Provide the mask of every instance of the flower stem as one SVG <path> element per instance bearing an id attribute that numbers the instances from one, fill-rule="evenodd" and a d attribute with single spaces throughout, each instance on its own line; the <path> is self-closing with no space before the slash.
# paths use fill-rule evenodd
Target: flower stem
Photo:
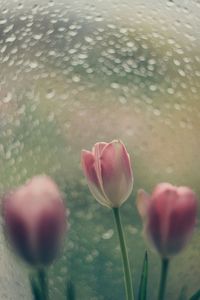
<path id="1" fill-rule="evenodd" d="M 45 300 L 49 300 L 49 291 L 48 280 L 47 271 L 43 268 L 42 268 L 38 270 L 38 277 L 40 284 L 43 296 L 43 299 Z"/>
<path id="2" fill-rule="evenodd" d="M 34 298 L 34 300 L 49 300 L 48 280 L 47 273 L 47 272 L 45 268 L 36 268 L 34 274 L 30 274 L 29 278 L 32 292 L 32 294 Z"/>
<path id="3" fill-rule="evenodd" d="M 126 246 L 125 239 L 122 226 L 120 215 L 119 208 L 113 208 L 113 211 L 116 225 L 118 233 L 119 240 L 121 251 L 122 258 L 124 271 L 124 278 L 126 294 L 126 299 L 129 300 L 134 300 L 133 289 L 132 285 L 132 281 L 129 263 L 128 254 Z"/>
<path id="4" fill-rule="evenodd" d="M 48 279 L 46 270 L 43 268 L 39 268 L 41 269 L 38 269 L 37 273 L 38 279 L 40 286 L 42 296 L 42 300 L 49 300 L 48 282 Z"/>
<path id="5" fill-rule="evenodd" d="M 165 291 L 166 289 L 167 277 L 169 266 L 169 259 L 167 258 L 162 258 L 162 265 L 161 269 L 160 284 L 159 289 L 158 300 L 164 300 Z"/>

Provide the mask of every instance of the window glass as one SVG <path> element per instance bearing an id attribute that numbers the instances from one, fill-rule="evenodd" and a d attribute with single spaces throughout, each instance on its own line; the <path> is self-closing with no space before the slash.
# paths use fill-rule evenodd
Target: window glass
<path id="1" fill-rule="evenodd" d="M 64 299 L 62 291 L 67 278 L 72 278 L 77 288 L 77 297 L 82 300 L 121 300 L 124 296 L 120 255 L 116 234 L 114 230 L 111 211 L 100 206 L 92 197 L 85 182 L 80 165 L 80 149 L 90 149 L 95 142 L 121 139 L 126 145 L 132 160 L 135 182 L 132 196 L 122 207 L 122 216 L 127 237 L 135 285 L 138 286 L 142 261 L 146 244 L 141 237 L 143 226 L 136 210 L 135 199 L 138 188 L 145 188 L 149 193 L 158 182 L 165 181 L 180 185 L 188 185 L 198 193 L 200 189 L 200 158 L 199 154 L 200 144 L 200 57 L 199 53 L 200 41 L 200 2 L 196 0 L 187 1 L 95 0 L 58 0 L 54 1 L 8 0 L 0 0 L 0 189 L 2 193 L 14 186 L 21 184 L 29 178 L 36 174 L 46 173 L 54 178 L 65 194 L 67 206 L 70 210 L 70 227 L 63 255 L 51 268 L 51 292 L 54 299 Z M 173 268 L 169 281 L 168 299 L 173 299 L 182 286 L 187 285 L 190 294 L 199 287 L 200 270 L 198 262 L 200 242 L 198 229 L 192 242 L 182 254 L 174 259 Z M 27 268 L 21 266 L 9 252 L 1 234 L 0 261 L 0 299 L 31 299 L 27 277 Z M 150 278 L 149 291 L 150 299 L 154 299 L 160 268 L 157 255 L 150 251 L 150 261 L 153 274 Z"/>

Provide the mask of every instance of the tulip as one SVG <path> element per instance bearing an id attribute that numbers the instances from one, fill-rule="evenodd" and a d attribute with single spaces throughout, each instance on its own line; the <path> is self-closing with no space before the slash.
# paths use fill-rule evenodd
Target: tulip
<path id="1" fill-rule="evenodd" d="M 119 141 L 115 140 L 109 143 L 102 142 L 96 143 L 91 151 L 82 150 L 81 159 L 82 168 L 90 190 L 96 200 L 103 205 L 113 209 L 114 217 L 118 234 L 121 251 L 124 270 L 124 275 L 126 295 L 127 300 L 134 300 L 131 275 L 127 250 L 120 216 L 119 207 L 128 199 L 133 187 L 133 177 L 129 154 L 128 153 L 123 143 Z"/>
<path id="2" fill-rule="evenodd" d="M 116 207 L 120 207 L 122 203 L 126 201 L 130 194 L 132 190 L 133 184 L 133 178 L 131 164 L 129 155 L 123 143 L 119 141 L 115 140 L 107 144 L 104 142 L 96 143 L 91 151 L 82 150 L 81 160 L 83 171 L 88 183 L 89 188 L 95 199 L 103 205 L 111 208 Z"/>
<path id="3" fill-rule="evenodd" d="M 186 244 L 190 237 L 194 229 L 196 223 L 197 209 L 197 200 L 196 196 L 192 190 L 186 187 L 176 187 L 166 183 L 160 183 L 155 189 L 152 196 L 148 196 L 144 191 L 139 191 L 138 204 L 138 209 L 144 220 L 145 232 L 146 234 L 162 257 L 169 257 L 178 253 L 179 253 Z"/>
<path id="4" fill-rule="evenodd" d="M 18 253 L 24 260 L 33 265 L 49 265 L 56 256 L 60 246 L 66 227 L 66 221 L 65 210 L 61 195 L 57 186 L 48 176 L 37 176 L 34 177 L 24 185 L 9 193 L 3 198 L 3 214 L 5 222 L 5 232 L 11 243 Z"/>
<path id="5" fill-rule="evenodd" d="M 147 194 L 142 190 L 138 192 L 137 206 L 140 214 L 144 222 L 144 233 L 154 246 L 162 258 L 162 263 L 161 278 L 159 294 L 158 300 L 163 299 L 164 295 L 169 259 L 172 256 L 177 254 L 182 250 L 189 240 L 194 230 L 197 216 L 197 198 L 194 192 L 189 187 L 176 187 L 168 183 L 162 183 L 157 185 L 151 196 Z"/>

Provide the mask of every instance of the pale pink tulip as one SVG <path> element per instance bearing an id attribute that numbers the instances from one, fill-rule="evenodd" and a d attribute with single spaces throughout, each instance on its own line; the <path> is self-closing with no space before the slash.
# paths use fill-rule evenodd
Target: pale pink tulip
<path id="1" fill-rule="evenodd" d="M 10 241 L 19 254 L 28 262 L 35 265 L 45 265 L 51 263 L 56 256 L 63 238 L 63 235 L 66 229 L 66 214 L 62 198 L 57 186 L 48 176 L 37 176 L 34 177 L 24 185 L 9 193 L 3 198 L 3 214 L 5 221 L 5 232 Z"/>
<path id="2" fill-rule="evenodd" d="M 119 141 L 115 140 L 109 143 L 99 142 L 101 143 L 96 143 L 91 151 L 82 150 L 81 159 L 82 167 L 89 187 L 91 192 L 96 199 L 98 201 L 103 205 L 110 207 L 119 207 L 123 202 L 127 200 L 132 190 L 133 184 L 133 178 L 131 165 L 129 155 L 123 143 Z"/>
<path id="3" fill-rule="evenodd" d="M 179 253 L 186 244 L 191 236 L 195 226 L 197 214 L 197 198 L 193 191 L 187 187 L 176 187 L 167 183 L 162 183 L 157 185 L 151 196 L 147 195 L 142 189 L 138 193 L 137 205 L 139 212 L 143 219 L 144 223 L 144 229 L 145 233 L 162 257 L 169 257 L 178 253 Z"/>

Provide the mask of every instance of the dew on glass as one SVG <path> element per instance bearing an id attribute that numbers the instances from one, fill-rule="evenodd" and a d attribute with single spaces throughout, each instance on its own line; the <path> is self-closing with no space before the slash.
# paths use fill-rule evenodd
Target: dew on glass
<path id="1" fill-rule="evenodd" d="M 46 173 L 53 177 L 62 189 L 70 212 L 70 229 L 62 255 L 50 269 L 50 286 L 52 299 L 64 299 L 63 292 L 66 279 L 71 278 L 77 286 L 77 299 L 120 300 L 124 299 L 123 282 L 119 248 L 112 218 L 111 212 L 99 206 L 90 194 L 80 167 L 80 149 L 90 149 L 95 142 L 103 140 L 121 139 L 126 145 L 132 160 L 135 180 L 133 193 L 128 201 L 122 208 L 129 249 L 131 256 L 131 264 L 134 268 L 134 280 L 138 286 L 145 244 L 141 238 L 142 232 L 141 223 L 135 207 L 135 197 L 137 189 L 142 187 L 150 192 L 157 182 L 168 181 L 176 185 L 188 185 L 199 193 L 200 145 L 200 104 L 199 100 L 200 88 L 200 55 L 199 51 L 200 25 L 200 5 L 198 1 L 164 1 L 114 0 L 108 1 L 90 0 L 62 1 L 0 0 L 0 129 L 0 191 L 4 194 L 9 188 L 21 184 L 33 175 Z M 0 299 L 32 299 L 27 278 L 28 269 L 17 261 L 12 249 L 8 251 L 1 233 L 0 262 Z M 199 287 L 200 270 L 198 265 L 200 240 L 196 231 L 195 240 L 174 262 L 174 271 L 169 280 L 168 299 L 173 299 L 183 285 L 187 285 L 189 294 Z M 150 251 L 150 261 L 153 275 L 150 279 L 149 299 L 154 299 L 159 269 L 156 255 Z M 111 296 L 109 291 L 115 291 L 115 296 Z"/>

